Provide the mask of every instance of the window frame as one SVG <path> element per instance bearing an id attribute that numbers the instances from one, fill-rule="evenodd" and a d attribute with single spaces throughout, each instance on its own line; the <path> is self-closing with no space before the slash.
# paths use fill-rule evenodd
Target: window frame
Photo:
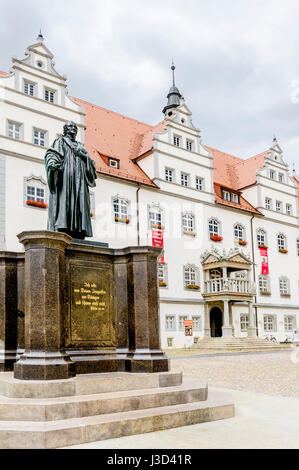
<path id="1" fill-rule="evenodd" d="M 177 331 L 176 324 L 176 316 L 172 314 L 168 315 L 165 315 L 165 331 L 173 331 L 171 332 Z M 171 318 L 172 320 L 172 326 L 169 325 L 167 320 Z"/>
<path id="2" fill-rule="evenodd" d="M 181 217 L 182 229 L 183 233 L 186 232 L 191 233 L 195 233 L 195 217 L 193 213 L 187 211 L 182 213 Z"/>
<path id="3" fill-rule="evenodd" d="M 245 228 L 243 224 L 236 222 L 233 227 L 234 231 L 234 236 L 235 240 L 242 241 L 246 241 L 246 237 Z M 243 235 L 240 235 L 240 230 L 241 228 L 242 234 Z M 236 234 L 236 230 L 237 232 L 238 230 L 239 234 Z"/>
<path id="4" fill-rule="evenodd" d="M 277 332 L 277 322 L 276 315 L 270 314 L 264 314 L 263 321 L 264 332 L 268 333 L 272 333 Z"/>
<path id="5" fill-rule="evenodd" d="M 200 191 L 204 191 L 205 187 L 205 179 L 203 177 L 197 176 L 195 178 L 195 186 L 196 190 Z"/>
<path id="6" fill-rule="evenodd" d="M 185 172 L 181 171 L 180 178 L 180 182 L 182 187 L 190 187 L 190 174 Z"/>
<path id="7" fill-rule="evenodd" d="M 281 296 L 290 296 L 290 279 L 285 276 L 280 276 L 279 279 L 279 291 Z"/>
<path id="8" fill-rule="evenodd" d="M 44 207 L 32 206 L 27 204 L 27 201 L 42 202 L 48 206 L 48 186 L 46 181 L 40 176 L 31 175 L 28 177 L 24 177 L 23 182 L 23 203 L 24 207 L 28 207 L 36 209 L 40 209 L 44 210 L 46 208 Z M 28 194 L 28 187 L 34 187 L 35 191 L 34 194 Z M 43 196 L 38 195 L 37 192 L 38 189 L 43 190 L 44 194 Z"/>
<path id="9" fill-rule="evenodd" d="M 175 170 L 171 168 L 167 167 L 165 167 L 164 176 L 165 174 L 165 181 L 170 183 L 174 183 L 175 181 Z M 168 175 L 167 173 L 168 171 Z M 170 175 L 171 173 L 171 177 Z"/>
<path id="10" fill-rule="evenodd" d="M 262 274 L 258 276 L 258 282 L 259 294 L 261 295 L 265 295 L 263 294 L 267 293 L 271 294 L 270 280 L 270 276 L 265 274 Z"/>
<path id="11" fill-rule="evenodd" d="M 240 316 L 240 329 L 241 333 L 246 333 L 248 332 L 249 324 L 249 314 L 241 313 Z"/>
<path id="12" fill-rule="evenodd" d="M 7 119 L 7 134 L 6 132 L 7 137 L 16 141 L 23 141 L 24 129 L 24 124 L 20 122 L 12 120 L 13 119 Z M 17 126 L 19 127 L 18 136 L 17 138 L 14 134 L 17 132 L 16 131 L 15 126 Z M 11 131 L 9 127 L 12 126 L 13 126 L 13 130 Z M 12 131 L 13 135 L 12 136 L 8 134 Z"/>
<path id="13" fill-rule="evenodd" d="M 173 144 L 174 146 L 180 148 L 178 147 L 182 147 L 181 146 L 182 137 L 176 134 L 174 134 L 173 137 Z"/>
<path id="14" fill-rule="evenodd" d="M 212 236 L 222 236 L 221 222 L 216 218 L 214 217 L 212 217 L 208 219 L 208 230 L 209 238 Z M 216 234 L 214 230 L 216 225 L 217 225 L 217 232 Z M 213 234 L 210 230 L 210 229 L 213 224 Z"/>
<path id="15" fill-rule="evenodd" d="M 44 148 L 48 146 L 48 131 L 38 128 L 33 127 L 32 130 L 32 141 L 33 145 Z M 42 139 L 39 135 L 44 134 L 44 139 Z M 42 146 L 40 142 L 43 140 L 44 144 Z M 37 139 L 39 143 L 37 143 L 36 144 L 35 139 Z M 35 133 L 38 133 L 38 137 L 36 137 Z"/>
<path id="16" fill-rule="evenodd" d="M 183 276 L 184 288 L 188 290 L 188 286 L 199 286 L 199 270 L 197 266 L 193 264 L 190 264 L 183 266 Z"/>
<path id="17" fill-rule="evenodd" d="M 265 209 L 268 210 L 272 210 L 273 206 L 273 202 L 272 198 L 266 197 L 265 198 Z"/>
<path id="18" fill-rule="evenodd" d="M 43 95 L 43 100 L 48 103 L 51 104 L 56 104 L 57 102 L 57 90 L 50 88 L 45 86 L 44 88 Z M 52 102 L 50 98 L 51 94 L 53 94 L 53 100 Z M 46 93 L 48 93 L 49 97 L 49 99 L 46 99 Z"/>
<path id="19" fill-rule="evenodd" d="M 37 84 L 36 83 L 24 78 L 23 83 L 23 93 L 28 96 L 35 97 L 37 93 L 36 92 L 37 88 Z M 33 93 L 31 95 L 29 88 L 30 87 L 34 88 L 33 89 Z M 26 87 L 25 89 L 26 85 L 28 88 L 28 93 L 25 91 Z"/>
<path id="20" fill-rule="evenodd" d="M 186 139 L 186 150 L 192 152 L 193 152 L 194 146 L 194 141 L 190 139 Z"/>
<path id="21" fill-rule="evenodd" d="M 267 235 L 267 234 L 266 230 L 262 228 L 258 228 L 256 232 L 256 238 L 258 246 L 268 246 Z M 262 236 L 264 240 L 264 242 L 262 242 L 259 238 L 261 239 Z"/>
<path id="22" fill-rule="evenodd" d="M 130 221 L 130 204 L 128 199 L 119 195 L 117 195 L 112 198 L 112 209 L 113 219 L 115 223 Z M 119 210 L 116 212 L 115 208 L 117 204 L 119 206 Z M 121 209 L 126 206 L 126 213 Z"/>

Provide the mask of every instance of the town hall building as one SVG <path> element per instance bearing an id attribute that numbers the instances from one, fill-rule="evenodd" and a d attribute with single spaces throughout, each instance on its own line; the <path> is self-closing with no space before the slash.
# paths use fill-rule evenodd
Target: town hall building
<path id="1" fill-rule="evenodd" d="M 60 134 L 66 121 L 74 121 L 78 127 L 78 140 L 82 142 L 96 164 L 98 176 L 97 185 L 91 192 L 91 213 L 94 236 L 92 240 L 108 243 L 113 248 L 142 245 L 158 245 L 163 249 L 158 265 L 158 277 L 160 296 L 160 321 L 162 348 L 185 347 L 185 320 L 193 320 L 193 342 L 199 344 L 208 338 L 264 338 L 270 334 L 281 342 L 296 329 L 299 323 L 299 177 L 285 163 L 282 149 L 275 137 L 268 149 L 258 155 L 245 159 L 233 156 L 205 145 L 199 129 L 193 122 L 192 112 L 176 85 L 173 66 L 173 82 L 164 105 L 161 123 L 151 126 L 69 95 L 65 76 L 56 71 L 53 57 L 40 33 L 35 43 L 26 48 L 24 59 L 13 57 L 11 69 L 0 74 L 0 250 L 24 251 L 16 236 L 22 231 L 46 229 L 48 196 L 44 159 L 45 151 Z"/>

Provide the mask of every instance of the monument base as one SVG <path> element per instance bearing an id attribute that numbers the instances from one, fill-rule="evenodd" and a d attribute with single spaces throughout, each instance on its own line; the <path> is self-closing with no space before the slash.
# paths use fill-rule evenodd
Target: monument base
<path id="1" fill-rule="evenodd" d="M 69 356 L 62 352 L 44 352 L 44 353 L 32 351 L 28 352 L 25 352 L 14 366 L 14 375 L 15 379 L 24 380 L 34 380 L 38 381 L 43 380 L 51 380 L 68 379 L 73 377 L 76 375 L 74 362 L 72 362 Z"/>
<path id="2" fill-rule="evenodd" d="M 99 374 L 79 376 L 69 380 L 47 381 L 35 382 L 14 380 L 11 373 L 0 374 L 0 410 L 0 448 L 5 449 L 52 449 L 126 436 L 140 434 L 235 417 L 234 405 L 229 395 L 217 392 L 209 392 L 206 384 L 193 379 L 182 379 L 182 373 L 139 374 L 123 373 Z"/>

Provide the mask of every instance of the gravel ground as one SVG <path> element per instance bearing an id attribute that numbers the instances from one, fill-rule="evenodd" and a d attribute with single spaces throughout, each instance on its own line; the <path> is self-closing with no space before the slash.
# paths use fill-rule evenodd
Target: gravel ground
<path id="1" fill-rule="evenodd" d="M 187 376 L 200 379 L 214 387 L 221 387 L 234 390 L 249 391 L 275 396 L 290 397 L 295 397 L 299 398 L 299 355 L 297 351 L 297 357 L 291 352 L 278 352 L 271 354 L 254 354 L 230 356 L 216 356 L 178 359 L 171 360 L 171 371 L 182 371 Z M 297 363 L 292 362 L 296 357 Z"/>

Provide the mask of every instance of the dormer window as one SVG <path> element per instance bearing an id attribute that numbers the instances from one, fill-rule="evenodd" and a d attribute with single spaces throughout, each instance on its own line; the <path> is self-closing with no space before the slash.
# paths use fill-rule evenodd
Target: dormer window
<path id="1" fill-rule="evenodd" d="M 56 91 L 52 90 L 45 88 L 44 95 L 45 102 L 46 101 L 50 103 L 54 104 L 55 100 L 55 92 Z"/>
<path id="2" fill-rule="evenodd" d="M 110 158 L 108 160 L 108 165 L 113 168 L 119 169 L 119 160 Z"/>
<path id="3" fill-rule="evenodd" d="M 35 94 L 35 86 L 37 86 L 33 83 L 28 81 L 24 81 L 24 93 L 30 96 L 34 96 Z"/>
<path id="4" fill-rule="evenodd" d="M 225 190 L 223 190 L 222 193 L 222 198 L 227 201 L 237 203 L 238 205 L 239 201 L 239 195 L 235 193 Z"/>
<path id="5" fill-rule="evenodd" d="M 180 144 L 181 140 L 180 136 L 174 135 L 173 140 L 174 145 L 178 147 L 180 147 Z"/>

